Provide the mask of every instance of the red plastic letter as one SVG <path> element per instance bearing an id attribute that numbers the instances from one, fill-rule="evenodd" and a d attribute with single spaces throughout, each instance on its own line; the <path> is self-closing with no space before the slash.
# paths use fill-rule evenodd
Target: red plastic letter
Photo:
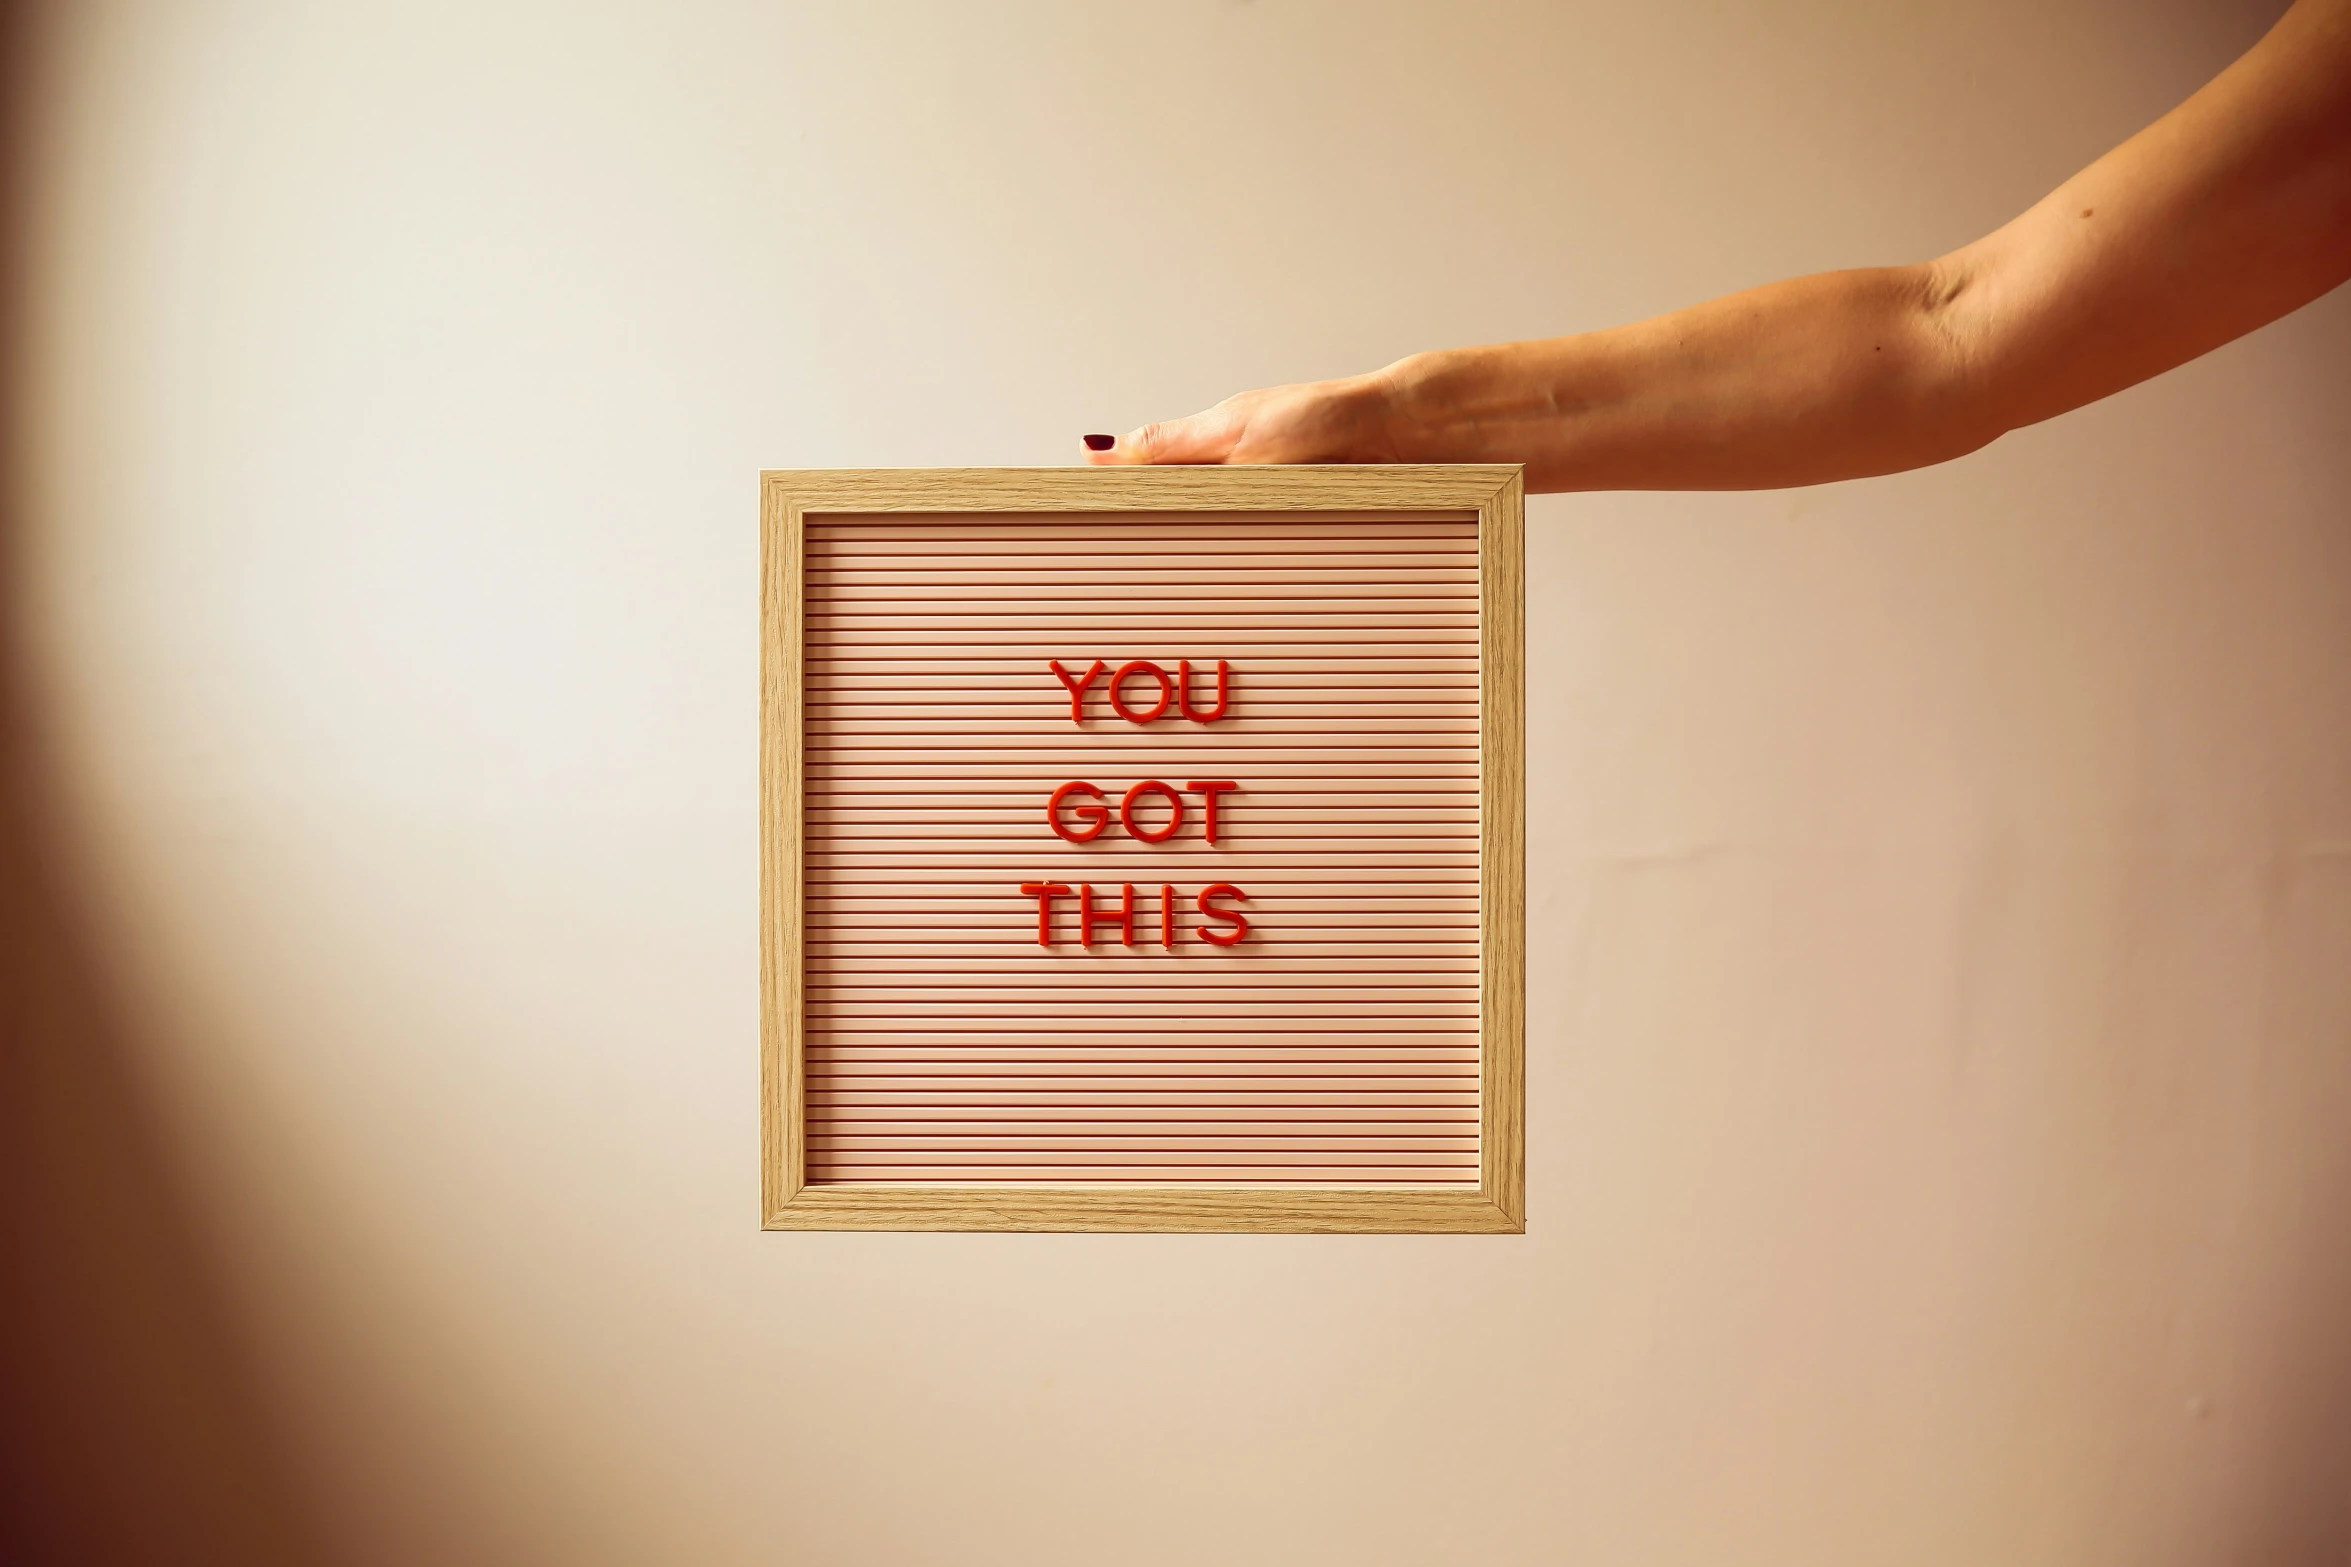
<path id="1" fill-rule="evenodd" d="M 1079 884 L 1079 911 L 1082 945 L 1093 946 L 1093 930 L 1098 925 L 1115 925 L 1119 927 L 1122 945 L 1134 946 L 1134 885 L 1126 882 L 1123 887 L 1119 911 L 1096 913 L 1092 905 L 1092 889 L 1090 884 Z"/>
<path id="2" fill-rule="evenodd" d="M 1221 946 L 1230 946 L 1244 939 L 1249 933 L 1250 925 L 1246 917 L 1237 912 L 1215 906 L 1212 900 L 1221 897 L 1228 897 L 1247 902 L 1248 895 L 1231 884 L 1219 882 L 1204 888 L 1198 896 L 1197 906 L 1201 914 L 1210 918 L 1230 921 L 1233 927 L 1229 932 L 1205 925 L 1196 928 L 1203 939 Z"/>
<path id="3" fill-rule="evenodd" d="M 1092 796 L 1095 801 L 1103 800 L 1102 792 L 1087 782 L 1073 781 L 1062 785 L 1053 792 L 1049 799 L 1047 812 L 1048 822 L 1057 835 L 1072 843 L 1090 842 L 1103 831 L 1109 815 L 1108 806 L 1098 803 L 1080 803 L 1070 807 L 1071 814 L 1080 821 L 1090 824 L 1084 831 L 1073 830 L 1062 821 L 1062 805 L 1070 795 L 1081 793 Z"/>
<path id="4" fill-rule="evenodd" d="M 1186 782 L 1186 789 L 1204 795 L 1204 821 L 1205 841 L 1212 846 L 1218 842 L 1218 797 L 1221 793 L 1237 791 L 1240 787 L 1237 782 L 1228 780 L 1195 780 Z"/>
<path id="5" fill-rule="evenodd" d="M 1122 665 L 1111 678 L 1107 690 L 1110 702 L 1117 715 L 1135 724 L 1148 724 L 1163 715 L 1175 697 L 1175 684 L 1160 666 L 1146 660 L 1135 660 Z M 1159 694 L 1156 703 L 1147 710 L 1130 709 L 1122 699 L 1123 682 L 1131 676 L 1146 673 L 1158 682 Z"/>
<path id="6" fill-rule="evenodd" d="M 1122 825 L 1131 836 L 1145 843 L 1161 843 L 1173 836 L 1183 824 L 1184 805 L 1179 793 L 1169 785 L 1159 780 L 1145 780 L 1134 785 L 1123 796 L 1119 812 Z M 1171 816 L 1166 825 L 1156 832 L 1147 831 L 1137 823 L 1132 811 L 1137 801 L 1149 792 L 1165 796 L 1171 807 Z"/>
<path id="7" fill-rule="evenodd" d="M 1030 882 L 1021 884 L 1020 890 L 1023 895 L 1036 898 L 1038 906 L 1038 945 L 1051 946 L 1051 915 L 1053 898 L 1067 894 L 1072 890 L 1067 884 Z"/>
<path id="8" fill-rule="evenodd" d="M 1163 883 L 1160 889 L 1160 940 L 1164 950 L 1172 950 L 1175 938 L 1174 915 L 1174 887 Z"/>
<path id="9" fill-rule="evenodd" d="M 1074 679 L 1057 660 L 1049 660 L 1049 669 L 1069 693 L 1071 702 L 1071 716 L 1074 723 L 1083 724 L 1083 696 L 1094 680 L 1100 677 L 1106 667 L 1104 661 L 1096 659 L 1081 679 Z"/>
<path id="10" fill-rule="evenodd" d="M 1215 721 L 1224 714 L 1228 701 L 1229 662 L 1220 658 L 1216 663 L 1216 702 L 1212 709 L 1195 710 L 1190 698 L 1191 666 L 1188 660 L 1180 660 L 1177 689 L 1180 712 L 1186 719 L 1203 724 Z"/>

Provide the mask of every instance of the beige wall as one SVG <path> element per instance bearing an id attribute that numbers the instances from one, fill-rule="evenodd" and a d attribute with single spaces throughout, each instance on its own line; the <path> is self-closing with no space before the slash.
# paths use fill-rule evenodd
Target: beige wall
<path id="1" fill-rule="evenodd" d="M 2170 104 L 2259 33 L 2270 8 L 2170 3 L 1051 7 L 475 4 L 58 6 L 36 53 L 18 625 L 68 826 L 51 836 L 135 1042 L 129 1054 L 310 1529 L 351 1563 L 2312 1563 L 2351 1541 L 2351 299 L 2342 295 L 2164 380 L 1925 475 L 1778 495 L 1547 498 L 1531 508 L 1530 1224 L 1523 1239 L 762 1235 L 755 1172 L 755 472 L 763 466 L 1059 463 L 1079 435 L 1436 344 L 1599 326 L 1791 271 L 1919 257 L 1968 239 Z"/>

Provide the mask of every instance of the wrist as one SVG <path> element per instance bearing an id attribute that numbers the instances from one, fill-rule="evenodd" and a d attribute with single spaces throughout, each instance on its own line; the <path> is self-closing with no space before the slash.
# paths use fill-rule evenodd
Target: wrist
<path id="1" fill-rule="evenodd" d="M 1432 388 L 1443 371 L 1444 352 L 1410 354 L 1362 378 L 1372 443 L 1392 462 L 1444 461 L 1442 456 L 1432 456 Z"/>

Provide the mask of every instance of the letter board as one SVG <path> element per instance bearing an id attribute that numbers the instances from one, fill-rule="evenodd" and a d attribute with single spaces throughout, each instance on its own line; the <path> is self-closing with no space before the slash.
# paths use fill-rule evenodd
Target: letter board
<path id="1" fill-rule="evenodd" d="M 1515 467 L 779 471 L 763 476 L 763 1200 L 769 1228 L 1511 1231 L 1522 1229 L 1521 481 Z"/>

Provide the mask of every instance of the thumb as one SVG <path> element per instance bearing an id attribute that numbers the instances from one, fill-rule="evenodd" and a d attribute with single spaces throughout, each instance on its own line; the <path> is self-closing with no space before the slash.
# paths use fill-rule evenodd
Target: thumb
<path id="1" fill-rule="evenodd" d="M 1238 439 L 1238 423 L 1222 407 L 1185 418 L 1148 424 L 1119 437 L 1085 436 L 1088 463 L 1097 465 L 1172 464 L 1212 464 L 1226 461 Z"/>

